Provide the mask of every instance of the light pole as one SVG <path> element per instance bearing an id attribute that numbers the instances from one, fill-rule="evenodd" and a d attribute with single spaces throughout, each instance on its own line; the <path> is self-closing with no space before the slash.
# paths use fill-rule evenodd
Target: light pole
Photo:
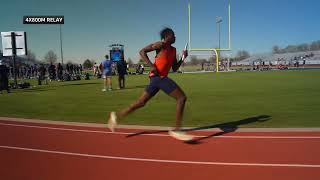
<path id="1" fill-rule="evenodd" d="M 218 34 L 219 38 L 218 36 L 219 40 L 219 46 L 218 46 L 220 50 L 220 25 L 222 21 L 222 17 L 216 17 L 216 22 L 218 26 Z"/>
<path id="2" fill-rule="evenodd" d="M 61 23 L 60 25 L 60 48 L 61 58 L 61 62 L 63 66 L 63 54 L 62 41 L 62 34 Z"/>

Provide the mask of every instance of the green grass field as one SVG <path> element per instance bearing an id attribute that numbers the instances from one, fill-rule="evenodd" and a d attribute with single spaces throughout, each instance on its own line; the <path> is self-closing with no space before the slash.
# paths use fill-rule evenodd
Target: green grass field
<path id="1" fill-rule="evenodd" d="M 237 121 L 262 115 L 266 115 L 271 117 L 268 121 L 248 123 L 244 123 L 241 127 L 320 127 L 319 111 L 320 107 L 320 70 L 307 70 L 305 71 L 281 71 L 259 72 L 208 73 L 198 74 L 170 74 L 170 77 L 180 85 L 187 95 L 188 99 L 185 111 L 184 126 L 204 126 Z M 127 89 L 110 92 L 102 92 L 102 80 L 98 80 L 63 82 L 52 82 L 48 85 L 39 86 L 25 90 L 15 90 L 10 94 L 4 93 L 0 95 L 0 116 L 31 118 L 66 121 L 105 123 L 109 112 L 122 109 L 128 105 L 140 95 L 149 81 L 146 75 L 126 76 Z M 153 125 L 170 126 L 174 125 L 175 117 L 175 100 L 160 92 L 144 107 L 122 121 L 121 124 Z M 114 89 L 117 85 L 117 79 L 113 76 Z"/>

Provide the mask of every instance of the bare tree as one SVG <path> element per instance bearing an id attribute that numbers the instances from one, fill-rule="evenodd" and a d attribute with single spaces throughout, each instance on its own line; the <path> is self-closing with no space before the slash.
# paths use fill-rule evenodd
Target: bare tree
<path id="1" fill-rule="evenodd" d="M 36 61 L 36 57 L 35 53 L 34 53 L 30 50 L 28 48 L 27 52 L 27 56 L 26 56 L 28 61 L 35 63 L 37 60 Z"/>
<path id="2" fill-rule="evenodd" d="M 320 41 L 314 41 L 314 42 L 307 44 L 309 43 L 305 43 L 296 45 L 288 45 L 287 47 L 283 48 L 279 48 L 277 45 L 273 46 L 272 51 L 275 54 L 284 53 L 301 52 L 311 51 L 320 50 Z"/>
<path id="3" fill-rule="evenodd" d="M 272 48 L 272 52 L 273 54 L 277 54 L 280 53 L 280 47 L 276 45 L 275 44 Z"/>
<path id="4" fill-rule="evenodd" d="M 55 51 L 49 50 L 51 51 L 48 51 L 44 58 L 45 62 L 50 63 L 56 63 L 57 61 L 57 55 L 53 52 Z"/>
<path id="5" fill-rule="evenodd" d="M 74 64 L 70 59 L 69 61 L 68 59 L 67 64 L 71 65 Z"/>
<path id="6" fill-rule="evenodd" d="M 316 41 L 312 42 L 310 46 L 310 50 L 320 50 L 320 41 Z"/>
<path id="7" fill-rule="evenodd" d="M 86 69 L 92 68 L 93 66 L 93 62 L 88 59 L 86 59 L 83 64 L 83 67 Z"/>
<path id="8" fill-rule="evenodd" d="M 241 50 L 237 52 L 237 56 L 238 60 L 242 60 L 250 57 L 250 55 L 248 51 L 244 50 Z"/>
<path id="9" fill-rule="evenodd" d="M 193 55 L 191 55 L 190 58 L 190 65 L 195 65 L 199 64 L 199 61 L 197 57 Z"/>
<path id="10" fill-rule="evenodd" d="M 128 58 L 128 61 L 129 67 L 132 67 L 133 63 L 134 64 L 131 58 Z"/>
<path id="11" fill-rule="evenodd" d="M 301 52 L 305 51 L 308 51 L 310 49 L 308 44 L 304 43 L 305 44 L 301 44 L 297 46 L 297 51 L 303 51 Z"/>

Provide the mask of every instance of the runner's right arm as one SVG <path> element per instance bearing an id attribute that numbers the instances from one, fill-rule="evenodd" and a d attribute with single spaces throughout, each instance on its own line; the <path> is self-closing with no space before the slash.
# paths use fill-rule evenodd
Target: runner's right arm
<path id="1" fill-rule="evenodd" d="M 142 49 L 141 49 L 139 53 L 141 57 L 150 67 L 151 68 L 150 71 L 155 73 L 156 75 L 157 73 L 157 71 L 153 64 L 151 62 L 147 54 L 149 52 L 151 52 L 157 50 L 161 50 L 162 46 L 163 46 L 163 42 L 160 41 L 155 43 L 150 44 Z"/>

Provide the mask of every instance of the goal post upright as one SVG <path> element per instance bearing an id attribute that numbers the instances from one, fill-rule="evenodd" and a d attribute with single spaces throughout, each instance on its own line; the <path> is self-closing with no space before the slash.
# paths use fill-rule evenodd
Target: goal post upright
<path id="1" fill-rule="evenodd" d="M 190 0 L 188 3 L 188 39 L 189 37 L 188 41 L 189 45 L 189 49 L 192 49 L 191 42 L 191 9 Z"/>
<path id="2" fill-rule="evenodd" d="M 229 42 L 228 45 L 229 43 L 228 49 L 232 50 L 231 49 L 231 9 L 230 0 L 228 0 L 228 29 L 229 33 L 228 36 Z"/>

